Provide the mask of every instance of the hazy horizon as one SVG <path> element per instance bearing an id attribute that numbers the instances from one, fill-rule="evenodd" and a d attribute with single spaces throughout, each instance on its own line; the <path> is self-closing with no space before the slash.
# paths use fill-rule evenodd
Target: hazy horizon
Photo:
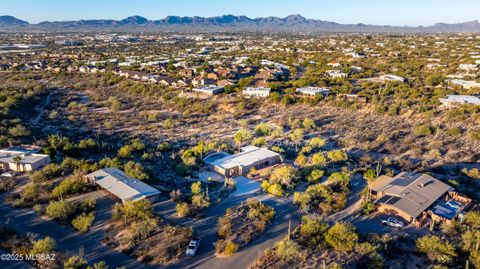
<path id="1" fill-rule="evenodd" d="M 247 16 L 251 18 L 274 16 L 281 17 L 298 14 L 309 19 L 325 20 L 345 24 L 356 24 L 361 23 L 379 25 L 408 26 L 428 26 L 438 23 L 460 23 L 479 19 L 480 2 L 471 0 L 450 1 L 446 0 L 425 0 L 420 3 L 412 0 L 406 0 L 401 3 L 388 3 L 378 0 L 359 0 L 325 1 L 299 0 L 295 1 L 279 0 L 265 0 L 259 3 L 252 0 L 247 0 L 240 2 L 229 2 L 218 0 L 206 0 L 202 1 L 188 0 L 171 1 L 125 0 L 107 0 L 101 1 L 85 0 L 81 1 L 77 0 L 68 1 L 50 0 L 39 1 L 31 0 L 22 0 L 16 1 L 4 0 L 2 4 L 2 15 L 10 15 L 34 24 L 43 21 L 60 21 L 88 19 L 123 19 L 130 16 L 137 15 L 153 20 L 163 19 L 168 16 L 194 16 L 209 17 L 226 15 Z"/>

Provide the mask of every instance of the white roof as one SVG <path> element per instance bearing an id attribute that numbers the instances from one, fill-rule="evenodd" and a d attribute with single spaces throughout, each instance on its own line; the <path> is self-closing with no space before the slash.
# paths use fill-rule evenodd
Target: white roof
<path id="1" fill-rule="evenodd" d="M 326 94 L 331 92 L 330 89 L 317 87 L 305 87 L 301 88 L 297 88 L 296 91 L 299 92 L 307 94 L 313 94 L 311 95 L 318 94 Z"/>
<path id="2" fill-rule="evenodd" d="M 142 181 L 131 178 L 122 171 L 116 168 L 104 168 L 96 171 L 86 176 L 93 180 L 97 184 L 123 201 L 135 201 L 140 200 L 144 198 L 149 197 L 156 195 L 161 192 Z"/>
<path id="3" fill-rule="evenodd" d="M 239 166 L 249 166 L 254 164 L 262 160 L 263 160 L 279 156 L 279 154 L 264 148 L 260 148 L 253 146 L 247 146 L 242 148 L 242 152 L 220 159 L 214 162 L 213 165 L 220 167 L 224 169 L 227 169 Z"/>
<path id="4" fill-rule="evenodd" d="M 458 103 L 471 104 L 480 105 L 480 98 L 476 96 L 462 95 L 448 95 L 446 99 L 444 98 L 442 98 L 438 99 L 443 103 Z"/>
<path id="5" fill-rule="evenodd" d="M 18 156 L 21 157 L 20 163 L 23 164 L 33 164 L 43 160 L 46 159 L 50 160 L 50 159 L 49 155 L 41 154 L 34 154 L 34 153 L 18 151 L 14 150 L 13 150 L 4 149 L 0 150 L 0 163 L 15 163 L 14 158 Z"/>
<path id="6" fill-rule="evenodd" d="M 271 88 L 259 87 L 248 87 L 246 88 L 245 88 L 243 92 L 245 93 L 252 92 L 270 92 L 271 90 Z"/>

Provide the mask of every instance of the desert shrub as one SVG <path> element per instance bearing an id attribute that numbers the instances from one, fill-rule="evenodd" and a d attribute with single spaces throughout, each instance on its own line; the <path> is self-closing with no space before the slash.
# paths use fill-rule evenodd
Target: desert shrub
<path id="1" fill-rule="evenodd" d="M 73 195 L 81 193 L 85 190 L 86 186 L 86 184 L 82 178 L 82 174 L 76 174 L 64 180 L 57 186 L 52 190 L 52 195 L 54 198 L 58 198 L 63 197 L 67 195 Z"/>
<path id="2" fill-rule="evenodd" d="M 54 178 L 60 176 L 62 172 L 61 167 L 57 164 L 51 163 L 46 165 L 43 169 L 39 170 L 36 171 L 31 174 L 30 177 L 34 182 L 43 182 Z"/>
<path id="3" fill-rule="evenodd" d="M 52 254 L 55 248 L 55 240 L 50 237 L 45 237 L 45 238 L 37 240 L 32 243 L 32 248 L 30 252 L 30 253 L 34 255 L 41 254 Z"/>
<path id="4" fill-rule="evenodd" d="M 291 240 L 283 240 L 279 242 L 278 242 L 274 245 L 275 251 L 276 256 L 285 261 L 287 261 L 299 256 L 301 253 L 301 247 L 295 242 Z"/>
<path id="5" fill-rule="evenodd" d="M 469 139 L 475 141 L 480 141 L 480 131 L 473 130 L 469 130 L 467 134 Z"/>
<path id="6" fill-rule="evenodd" d="M 267 123 L 262 122 L 257 125 L 254 130 L 256 135 L 261 136 L 270 136 L 275 129 L 275 128 L 270 125 Z"/>
<path id="7" fill-rule="evenodd" d="M 259 147 L 266 145 L 267 143 L 266 139 L 264 137 L 261 137 L 254 139 L 252 142 L 253 145 Z"/>
<path id="8" fill-rule="evenodd" d="M 132 161 L 128 161 L 124 166 L 124 170 L 127 175 L 133 178 L 140 180 L 144 180 L 149 179 L 149 175 L 148 174 L 140 163 L 136 163 Z"/>
<path id="9" fill-rule="evenodd" d="M 333 162 L 337 162 L 344 161 L 348 160 L 348 157 L 346 152 L 342 150 L 333 150 L 335 151 L 331 151 L 327 152 L 327 157 Z"/>
<path id="10" fill-rule="evenodd" d="M 373 212 L 375 211 L 375 207 L 374 203 L 370 202 L 367 202 L 363 204 L 362 212 L 364 215 L 368 215 Z"/>
<path id="11" fill-rule="evenodd" d="M 158 228 L 158 224 L 156 219 L 152 218 L 148 218 L 150 219 L 145 219 L 137 221 L 131 223 L 129 228 L 132 233 L 132 238 L 138 240 L 142 240 L 146 238 L 154 231 Z"/>
<path id="12" fill-rule="evenodd" d="M 94 220 L 94 215 L 92 211 L 91 213 L 87 214 L 83 213 L 72 220 L 72 226 L 77 230 L 81 232 L 87 232 L 90 228 Z"/>
<path id="13" fill-rule="evenodd" d="M 323 152 L 321 152 L 314 154 L 311 158 L 311 163 L 312 165 L 321 166 L 325 165 L 327 163 L 327 159 L 324 154 Z"/>
<path id="14" fill-rule="evenodd" d="M 268 181 L 264 180 L 262 183 L 262 187 L 263 191 L 277 197 L 281 197 L 284 195 L 284 191 L 281 185 L 277 183 L 270 184 Z"/>
<path id="15" fill-rule="evenodd" d="M 95 210 L 96 206 L 96 200 L 88 198 L 84 200 L 80 203 L 80 205 L 79 209 L 84 212 L 89 212 Z"/>
<path id="16" fill-rule="evenodd" d="M 224 239 L 231 235 L 232 231 L 232 225 L 228 210 L 225 216 L 219 218 L 217 229 L 217 233 L 220 238 Z"/>
<path id="17" fill-rule="evenodd" d="M 321 148 L 325 146 L 326 145 L 326 141 L 322 138 L 318 137 L 314 137 L 316 138 L 313 138 L 309 141 L 309 145 L 313 148 Z"/>
<path id="18" fill-rule="evenodd" d="M 299 232 L 302 240 L 306 242 L 309 246 L 316 247 L 324 243 L 324 234 L 329 228 L 328 224 L 324 223 L 318 219 L 313 219 L 307 216 L 303 216 Z"/>
<path id="19" fill-rule="evenodd" d="M 39 184 L 31 182 L 26 185 L 20 194 L 20 196 L 23 200 L 27 201 L 31 201 L 38 197 L 38 192 L 40 187 Z"/>
<path id="20" fill-rule="evenodd" d="M 418 252 L 426 255 L 430 261 L 445 264 L 450 264 L 453 262 L 453 258 L 457 256 L 455 251 L 455 247 L 449 242 L 445 240 L 442 241 L 438 236 L 430 235 L 426 235 L 416 240 L 416 245 Z"/>
<path id="21" fill-rule="evenodd" d="M 8 191 L 13 189 L 15 186 L 15 180 L 10 178 L 5 178 L 7 179 L 2 179 L 0 182 L 0 192 Z"/>
<path id="22" fill-rule="evenodd" d="M 307 180 L 312 183 L 317 182 L 324 176 L 325 172 L 325 171 L 317 169 L 313 169 L 307 177 Z"/>
<path id="23" fill-rule="evenodd" d="M 414 131 L 417 136 L 428 136 L 432 134 L 433 132 L 433 128 L 430 126 L 426 124 L 418 124 L 414 127 Z"/>
<path id="24" fill-rule="evenodd" d="M 190 215 L 191 213 L 190 205 L 188 203 L 182 202 L 184 203 L 178 203 L 175 208 L 176 210 L 177 215 L 180 217 L 185 217 Z"/>
<path id="25" fill-rule="evenodd" d="M 347 252 L 353 250 L 357 242 L 359 237 L 355 231 L 355 227 L 351 224 L 340 222 L 336 222 L 333 226 L 329 228 L 325 235 L 325 241 L 333 248 L 338 251 L 343 251 Z"/>
<path id="26" fill-rule="evenodd" d="M 75 269 L 82 268 L 87 265 L 87 261 L 83 258 L 79 256 L 70 256 L 64 263 L 64 269 Z"/>
<path id="27" fill-rule="evenodd" d="M 229 257 L 233 255 L 234 253 L 238 251 L 239 247 L 239 245 L 229 240 L 220 240 L 215 243 L 216 253 L 224 257 Z"/>
<path id="28" fill-rule="evenodd" d="M 76 210 L 73 204 L 67 201 L 64 200 L 60 201 L 51 201 L 47 207 L 45 212 L 48 217 L 58 220 L 63 221 L 67 220 L 71 215 Z"/>

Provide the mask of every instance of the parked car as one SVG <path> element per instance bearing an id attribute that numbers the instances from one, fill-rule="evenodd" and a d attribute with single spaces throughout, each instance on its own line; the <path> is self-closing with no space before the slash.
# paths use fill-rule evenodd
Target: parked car
<path id="1" fill-rule="evenodd" d="M 186 253 L 187 256 L 195 256 L 200 244 L 200 238 L 194 237 L 193 237 L 190 242 L 187 248 Z"/>
<path id="2" fill-rule="evenodd" d="M 12 171 L 9 171 L 2 173 L 0 176 L 3 177 L 13 178 L 15 175 L 16 174 Z"/>
<path id="3" fill-rule="evenodd" d="M 390 217 L 387 219 L 382 220 L 382 224 L 395 228 L 402 228 L 404 227 L 404 223 L 403 222 L 396 219 L 397 218 Z"/>

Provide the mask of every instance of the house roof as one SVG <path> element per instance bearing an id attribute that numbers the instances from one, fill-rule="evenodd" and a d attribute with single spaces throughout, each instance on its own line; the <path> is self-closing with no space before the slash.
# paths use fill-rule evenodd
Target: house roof
<path id="1" fill-rule="evenodd" d="M 427 174 L 421 174 L 413 172 L 404 172 L 394 177 L 382 176 L 378 178 L 373 182 L 369 184 L 370 190 L 385 194 L 377 200 L 376 203 L 386 204 L 394 208 L 396 208 L 415 218 L 428 208 L 444 194 L 448 191 L 453 190 L 453 188 L 446 184 Z"/>
<path id="2" fill-rule="evenodd" d="M 15 163 L 14 157 L 21 157 L 20 163 L 23 164 L 33 164 L 43 160 L 46 159 L 50 160 L 50 159 L 49 155 L 32 153 L 25 151 L 19 151 L 13 150 L 4 149 L 0 150 L 0 163 Z"/>
<path id="3" fill-rule="evenodd" d="M 447 98 L 440 98 L 439 100 L 443 103 L 449 103 L 451 102 L 456 103 L 473 104 L 480 105 L 480 98 L 476 96 L 464 95 L 448 95 Z"/>
<path id="4" fill-rule="evenodd" d="M 242 148 L 242 152 L 232 155 L 226 157 L 218 160 L 212 164 L 216 166 L 224 169 L 228 169 L 239 166 L 249 166 L 254 164 L 260 161 L 279 156 L 279 154 L 264 148 L 260 148 L 253 146 L 247 146 Z"/>
<path id="5" fill-rule="evenodd" d="M 161 192 L 142 181 L 131 178 L 122 171 L 116 168 L 104 168 L 96 171 L 87 175 L 87 177 L 93 180 L 97 184 L 123 201 L 135 201 L 140 200 L 144 198 L 149 197 L 156 195 Z"/>

